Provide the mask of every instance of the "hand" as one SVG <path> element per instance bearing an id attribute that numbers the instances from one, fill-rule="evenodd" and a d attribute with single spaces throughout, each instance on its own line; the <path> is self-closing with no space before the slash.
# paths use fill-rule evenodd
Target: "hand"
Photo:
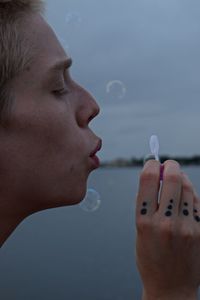
<path id="1" fill-rule="evenodd" d="M 144 299 L 153 300 L 162 299 L 172 300 L 197 299 L 197 292 L 200 281 L 200 216 L 200 202 L 191 183 L 185 174 L 182 172 L 178 163 L 174 161 L 166 161 L 164 164 L 163 181 L 161 191 L 159 197 L 160 177 L 160 162 L 151 160 L 146 163 L 140 176 L 139 189 L 137 197 L 136 212 L 136 218 L 137 234 L 136 247 L 137 263 L 144 286 Z"/>

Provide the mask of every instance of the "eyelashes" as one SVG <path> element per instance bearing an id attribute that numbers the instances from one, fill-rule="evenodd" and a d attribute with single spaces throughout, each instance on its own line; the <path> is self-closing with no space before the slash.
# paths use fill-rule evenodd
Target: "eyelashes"
<path id="1" fill-rule="evenodd" d="M 61 88 L 63 89 L 54 90 L 52 93 L 56 96 L 60 96 L 60 97 L 69 93 L 69 89 L 65 88 Z"/>
<path id="2" fill-rule="evenodd" d="M 61 77 L 59 78 L 54 82 L 54 86 L 58 88 L 54 89 L 52 93 L 56 96 L 60 97 L 69 93 L 70 91 L 71 90 L 67 87 L 70 85 L 70 81 L 71 79 L 69 73 L 67 69 L 65 69 L 62 75 L 63 76 L 59 76 Z"/>

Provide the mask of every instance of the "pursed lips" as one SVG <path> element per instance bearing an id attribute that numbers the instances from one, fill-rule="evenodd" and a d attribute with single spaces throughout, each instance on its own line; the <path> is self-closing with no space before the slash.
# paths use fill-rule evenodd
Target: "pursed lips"
<path id="1" fill-rule="evenodd" d="M 100 138 L 94 150 L 91 152 L 90 157 L 96 156 L 95 155 L 99 150 L 100 152 L 100 150 L 102 147 L 102 141 Z"/>

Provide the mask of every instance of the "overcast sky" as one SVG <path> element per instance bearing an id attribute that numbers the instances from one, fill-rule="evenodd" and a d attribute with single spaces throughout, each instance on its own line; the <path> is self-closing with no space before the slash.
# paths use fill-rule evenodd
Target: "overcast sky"
<path id="1" fill-rule="evenodd" d="M 160 153 L 172 155 L 189 155 L 200 154 L 200 0 L 56 0 L 46 0 L 47 9 L 46 16 L 48 21 L 55 31 L 69 55 L 73 58 L 72 76 L 76 80 L 93 94 L 101 108 L 101 114 L 92 122 L 91 127 L 103 140 L 103 148 L 100 154 L 101 160 L 107 160 L 119 157 L 129 158 L 134 156 L 139 158 L 150 152 L 148 140 L 151 134 L 157 134 L 160 141 Z"/>

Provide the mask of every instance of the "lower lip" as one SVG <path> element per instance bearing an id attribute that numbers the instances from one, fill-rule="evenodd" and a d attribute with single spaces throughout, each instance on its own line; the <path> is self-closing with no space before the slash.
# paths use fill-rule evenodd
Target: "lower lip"
<path id="1" fill-rule="evenodd" d="M 95 155 L 90 157 L 93 163 L 94 167 L 94 168 L 98 168 L 100 166 L 100 162 L 99 158 Z"/>

